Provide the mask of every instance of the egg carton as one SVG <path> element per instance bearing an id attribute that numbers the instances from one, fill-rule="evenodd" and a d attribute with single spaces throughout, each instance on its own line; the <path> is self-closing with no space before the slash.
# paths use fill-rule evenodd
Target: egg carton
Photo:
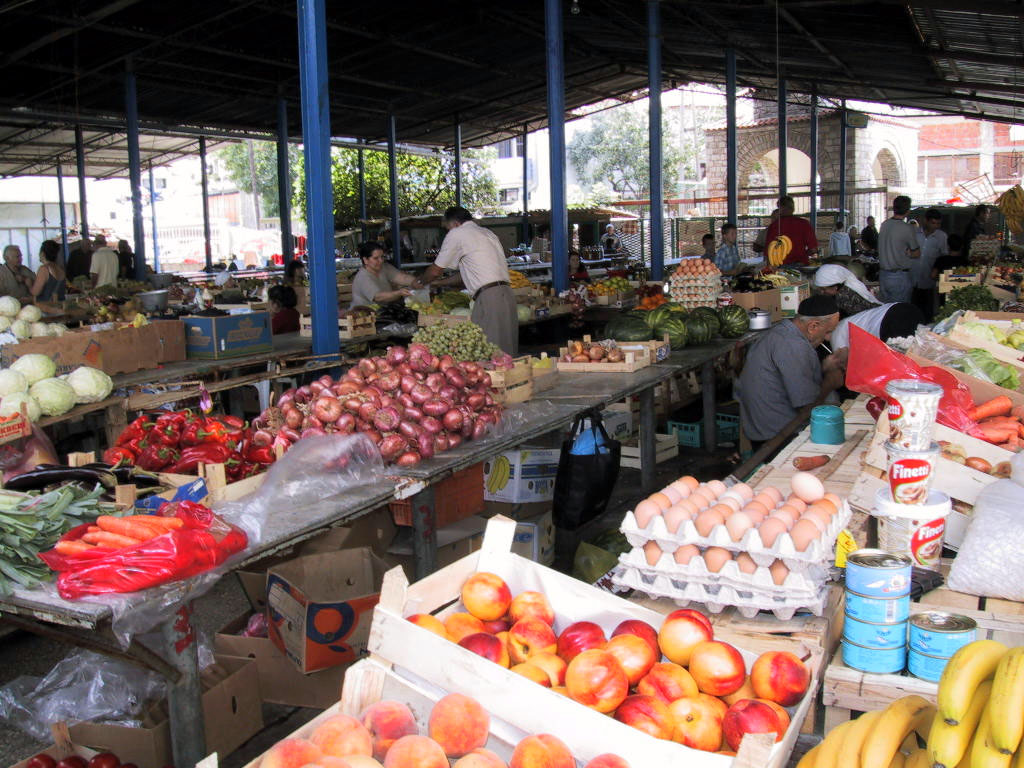
<path id="1" fill-rule="evenodd" d="M 813 599 L 828 580 L 828 571 L 820 567 L 810 568 L 803 572 L 791 571 L 781 585 L 775 583 L 768 567 L 760 566 L 751 574 L 743 573 L 735 560 L 726 562 L 719 573 L 709 571 L 703 558 L 695 556 L 685 565 L 677 563 L 671 554 L 664 552 L 654 565 L 649 564 L 642 549 L 635 548 L 619 556 L 619 564 L 633 569 L 649 577 L 664 577 L 673 582 L 694 583 L 712 587 L 726 586 L 743 591 L 749 591 L 768 596 L 789 596 L 794 598 Z"/>
<path id="2" fill-rule="evenodd" d="M 797 551 L 788 532 L 780 534 L 771 547 L 765 547 L 756 529 L 750 528 L 739 541 L 733 541 L 724 523 L 715 526 L 706 537 L 700 536 L 692 520 L 685 521 L 674 534 L 668 531 L 663 516 L 659 515 L 651 519 L 645 528 L 639 528 L 633 510 L 626 512 L 620 530 L 632 547 L 641 547 L 649 541 L 655 540 L 663 551 L 673 553 L 681 546 L 691 544 L 704 548 L 714 546 L 721 547 L 731 552 L 747 552 L 758 566 L 769 566 L 773 560 L 779 559 L 792 571 L 802 571 L 812 566 L 819 566 L 834 559 L 834 546 L 839 533 L 847 526 L 852 513 L 847 501 L 843 500 L 842 509 L 832 519 L 825 532 L 804 551 Z"/>
<path id="3" fill-rule="evenodd" d="M 619 564 L 612 573 L 611 580 L 614 586 L 643 593 L 651 597 L 671 599 L 678 607 L 684 608 L 695 602 L 711 613 L 718 614 L 728 607 L 735 607 L 742 617 L 750 619 L 763 610 L 772 612 L 779 621 L 788 621 L 799 611 L 812 613 L 817 616 L 823 616 L 828 598 L 828 585 L 823 586 L 820 592 L 811 599 L 760 593 L 752 590 L 741 590 L 725 585 L 714 587 L 691 582 L 687 583 L 671 580 L 664 576 L 650 577 L 632 567 Z"/>

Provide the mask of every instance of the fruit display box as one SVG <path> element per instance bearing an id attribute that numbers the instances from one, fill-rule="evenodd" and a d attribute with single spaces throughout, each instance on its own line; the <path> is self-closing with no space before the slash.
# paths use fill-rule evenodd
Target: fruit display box
<path id="1" fill-rule="evenodd" d="M 625 352 L 631 351 L 646 350 L 652 360 L 656 363 L 664 362 L 668 357 L 671 352 L 671 347 L 668 334 L 664 334 L 662 339 L 650 341 L 616 341 L 616 345 Z"/>
<path id="2" fill-rule="evenodd" d="M 491 384 L 495 389 L 508 388 L 520 383 L 532 380 L 533 374 L 530 355 L 513 358 L 512 365 L 511 369 L 486 369 L 491 379 Z"/>
<path id="3" fill-rule="evenodd" d="M 678 443 L 674 435 L 668 434 L 655 434 L 655 463 L 659 464 L 678 456 Z M 639 445 L 639 438 L 623 442 L 621 449 L 620 467 L 624 467 L 638 470 L 642 468 L 641 451 Z"/>
<path id="4" fill-rule="evenodd" d="M 376 335 L 375 323 L 376 315 L 370 312 L 369 314 L 349 315 L 338 319 L 339 339 L 348 340 Z M 312 337 L 312 317 L 302 316 L 300 326 L 300 336 L 307 337 Z"/>
<path id="5" fill-rule="evenodd" d="M 577 621 L 595 622 L 607 633 L 625 619 L 638 619 L 659 628 L 666 617 L 565 575 L 510 553 L 516 522 L 502 517 L 490 519 L 481 550 L 411 585 L 399 568 L 385 575 L 380 602 L 375 611 L 368 648 L 373 655 L 392 664 L 394 672 L 409 680 L 423 680 L 434 686 L 474 697 L 497 720 L 509 723 L 524 733 L 556 733 L 582 764 L 603 753 L 619 754 L 635 766 L 662 766 L 686 764 L 698 768 L 728 768 L 732 757 L 694 750 L 673 742 L 656 739 L 637 729 L 597 712 L 461 647 L 403 618 L 414 613 L 430 613 L 442 618 L 459 611 L 461 585 L 477 570 L 492 572 L 505 580 L 513 594 L 534 589 L 546 595 L 556 611 L 555 632 Z M 777 768 L 785 766 L 803 722 L 812 707 L 823 651 L 794 643 L 794 651 L 805 654 L 811 674 L 810 690 L 791 711 L 791 724 L 782 740 L 768 747 L 765 738 L 746 736 L 737 756 L 738 763 Z M 758 654 L 739 648 L 748 670 Z"/>
<path id="6" fill-rule="evenodd" d="M 989 312 L 966 310 L 948 334 L 946 339 L 965 349 L 984 349 L 999 361 L 1012 365 L 1019 370 L 1024 370 L 1024 363 L 1021 359 L 1021 352 L 1012 347 L 989 340 L 968 332 L 964 326 L 965 323 L 976 322 L 986 323 L 1009 333 L 1012 329 L 1012 322 L 1024 320 L 1024 314 L 1003 312 Z"/>
<path id="7" fill-rule="evenodd" d="M 466 315 L 434 314 L 429 314 L 422 312 L 418 312 L 417 325 L 421 327 L 428 327 L 440 323 L 450 327 L 466 322 L 470 321 L 470 316 Z"/>
<path id="8" fill-rule="evenodd" d="M 624 362 L 613 363 L 603 360 L 596 362 L 566 362 L 561 359 L 569 352 L 568 347 L 561 347 L 559 353 L 559 359 L 557 363 L 557 370 L 573 373 L 579 372 L 608 373 L 626 372 L 630 373 L 653 364 L 653 358 L 649 349 L 645 347 L 624 351 Z M 591 337 L 586 334 L 583 339 L 584 343 L 591 344 Z"/>
<path id="9" fill-rule="evenodd" d="M 543 367 L 533 367 L 532 371 L 534 388 L 533 389 L 535 395 L 541 392 L 547 391 L 554 388 L 559 381 L 558 372 L 553 359 L 550 365 Z M 542 360 L 548 359 L 548 353 L 544 352 L 540 354 Z"/>

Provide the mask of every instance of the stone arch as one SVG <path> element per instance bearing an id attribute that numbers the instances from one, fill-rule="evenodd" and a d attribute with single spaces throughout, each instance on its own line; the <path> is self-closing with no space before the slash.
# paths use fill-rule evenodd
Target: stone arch
<path id="1" fill-rule="evenodd" d="M 768 153 L 778 149 L 778 138 L 777 123 L 749 128 L 741 128 L 738 132 L 737 167 L 738 177 L 741 187 L 745 185 L 755 165 Z M 818 148 L 818 176 L 823 185 L 838 177 L 838 162 L 836 154 L 829 148 L 829 138 L 835 127 L 830 122 L 820 121 L 819 125 Z M 808 121 L 790 122 L 787 139 L 787 147 L 798 150 L 806 155 L 810 156 L 810 126 Z M 773 174 L 775 183 L 778 175 Z"/>
<path id="2" fill-rule="evenodd" d="M 870 169 L 873 179 L 876 184 L 899 188 L 905 185 L 905 175 L 902 169 L 898 153 L 893 151 L 889 146 L 880 148 L 874 158 Z"/>

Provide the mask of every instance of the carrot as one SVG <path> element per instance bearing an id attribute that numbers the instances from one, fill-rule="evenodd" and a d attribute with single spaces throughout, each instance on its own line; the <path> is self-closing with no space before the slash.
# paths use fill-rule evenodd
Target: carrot
<path id="1" fill-rule="evenodd" d="M 86 542 L 79 540 L 69 540 L 67 541 L 58 541 L 54 547 L 55 551 L 61 554 L 71 556 L 80 554 L 91 551 L 96 547 Z"/>
<path id="2" fill-rule="evenodd" d="M 97 533 L 87 533 L 82 536 L 82 540 L 88 543 L 115 548 L 124 548 L 143 543 L 142 540 L 105 531 Z"/>
<path id="3" fill-rule="evenodd" d="M 989 427 L 1016 431 L 1021 425 L 1020 421 L 1008 416 L 1000 416 L 998 417 L 990 417 L 980 421 L 978 423 Z"/>
<path id="4" fill-rule="evenodd" d="M 165 517 L 154 515 L 137 515 L 130 518 L 145 523 L 173 530 L 177 530 L 184 527 L 184 521 L 176 517 Z"/>
<path id="5" fill-rule="evenodd" d="M 1000 444 L 1008 442 L 1012 439 L 1017 440 L 1017 430 L 1009 430 L 982 424 L 978 424 L 976 430 L 972 430 L 971 434 L 985 441 L 996 444 Z"/>
<path id="6" fill-rule="evenodd" d="M 795 457 L 792 462 L 794 467 L 799 470 L 804 471 L 815 469 L 823 466 L 828 463 L 829 459 L 828 455 L 819 455 L 807 457 Z"/>
<path id="7" fill-rule="evenodd" d="M 1015 418 L 1019 420 L 1024 421 L 1024 405 L 1019 405 L 1011 409 L 1010 415 Z"/>
<path id="8" fill-rule="evenodd" d="M 95 525 L 89 525 L 87 529 L 88 534 L 89 533 L 96 533 L 101 531 L 102 529 L 99 527 Z"/>
<path id="9" fill-rule="evenodd" d="M 997 416 L 1008 416 L 1013 408 L 1013 404 L 1009 397 L 1004 395 L 1000 395 L 984 403 L 979 404 L 969 410 L 968 415 L 973 421 L 979 421 L 988 417 Z"/>
<path id="10" fill-rule="evenodd" d="M 140 540 L 147 540 L 163 534 L 165 531 L 156 526 L 143 523 L 132 518 L 121 518 L 109 516 L 101 516 L 97 518 L 97 523 L 103 531 Z"/>

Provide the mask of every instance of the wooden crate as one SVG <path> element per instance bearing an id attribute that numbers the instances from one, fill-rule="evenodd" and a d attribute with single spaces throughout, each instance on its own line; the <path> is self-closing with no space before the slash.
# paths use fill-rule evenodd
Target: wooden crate
<path id="1" fill-rule="evenodd" d="M 357 339 L 376 335 L 375 323 L 376 319 L 375 313 L 368 314 L 350 315 L 338 318 L 339 338 L 345 340 Z M 312 337 L 312 317 L 303 315 L 300 322 L 300 336 Z"/>
<path id="2" fill-rule="evenodd" d="M 655 463 L 658 464 L 678 456 L 678 442 L 675 435 L 655 434 L 656 451 L 655 456 Z M 639 438 L 628 442 L 624 442 L 621 447 L 620 466 L 635 469 L 641 469 L 642 465 L 640 453 Z"/>
<path id="3" fill-rule="evenodd" d="M 948 293 L 957 288 L 964 287 L 970 285 L 981 285 L 985 277 L 985 269 L 976 273 L 959 273 L 955 270 L 947 270 L 940 273 L 938 288 L 938 293 Z"/>
<path id="4" fill-rule="evenodd" d="M 421 327 L 428 327 L 440 323 L 450 327 L 465 322 L 469 322 L 471 318 L 469 316 L 440 314 L 428 314 L 420 312 L 417 319 L 417 325 Z"/>
<path id="5" fill-rule="evenodd" d="M 557 367 L 553 365 L 550 367 L 535 367 L 532 369 L 534 389 L 534 394 L 550 390 L 557 386 L 559 379 Z M 547 353 L 541 353 L 541 359 L 548 359 Z"/>
<path id="6" fill-rule="evenodd" d="M 533 380 L 533 372 L 530 355 L 513 358 L 512 369 L 486 370 L 490 377 L 492 386 L 496 389 L 501 388 L 507 388 L 520 383 Z"/>
<path id="7" fill-rule="evenodd" d="M 509 552 L 517 523 L 499 515 L 488 522 L 481 550 L 462 559 L 410 586 L 401 568 L 386 573 L 367 645 L 371 654 L 392 664 L 396 670 L 413 670 L 419 679 L 447 691 L 456 691 L 476 698 L 494 720 L 510 723 L 525 733 L 552 732 L 566 743 L 578 761 L 584 763 L 605 752 L 619 754 L 636 766 L 662 766 L 686 764 L 694 768 L 719 768 L 728 764 L 722 756 L 691 750 L 677 743 L 659 740 L 564 697 L 407 621 L 404 617 L 413 613 L 433 613 L 442 618 L 461 609 L 458 603 L 461 584 L 478 569 L 496 573 L 506 581 L 514 593 L 531 588 L 547 594 L 556 609 L 555 632 L 576 621 L 592 620 L 609 630 L 625 618 L 641 619 L 658 628 L 664 616 Z M 791 640 L 786 648 L 805 659 L 812 672 L 812 690 L 791 712 L 791 725 L 783 740 L 749 764 L 772 768 L 785 767 L 802 724 L 813 704 L 813 692 L 819 683 L 824 653 L 820 648 Z M 743 760 L 761 739 L 747 737 L 736 759 Z M 739 648 L 750 665 L 762 649 Z"/>
<path id="8" fill-rule="evenodd" d="M 494 388 L 493 400 L 503 405 L 512 405 L 528 401 L 532 398 L 535 390 L 533 380 L 525 380 L 507 387 Z"/>
<path id="9" fill-rule="evenodd" d="M 648 350 L 644 348 L 632 351 L 626 351 L 624 361 L 620 363 L 597 362 L 583 363 L 564 362 L 560 359 L 568 353 L 568 347 L 562 347 L 559 352 L 559 359 L 556 364 L 559 371 L 573 372 L 606 373 L 615 373 L 626 372 L 631 373 L 651 365 L 653 361 Z M 586 343 L 591 343 L 591 337 L 586 334 L 582 340 Z"/>
<path id="10" fill-rule="evenodd" d="M 963 323 L 975 321 L 989 323 L 1005 329 L 1010 329 L 1011 321 L 1024 319 L 1024 315 L 1013 313 L 989 312 L 978 312 L 967 310 L 948 334 L 947 339 L 966 349 L 984 349 L 999 361 L 1012 365 L 1020 371 L 1024 371 L 1024 363 L 1021 359 L 1023 353 L 1008 346 L 979 337 L 964 330 Z"/>
<path id="11" fill-rule="evenodd" d="M 664 362 L 668 357 L 671 351 L 671 347 L 668 334 L 665 334 L 661 340 L 643 341 L 616 341 L 617 346 L 624 351 L 634 351 L 642 349 L 646 350 L 653 362 L 657 363 Z"/>

